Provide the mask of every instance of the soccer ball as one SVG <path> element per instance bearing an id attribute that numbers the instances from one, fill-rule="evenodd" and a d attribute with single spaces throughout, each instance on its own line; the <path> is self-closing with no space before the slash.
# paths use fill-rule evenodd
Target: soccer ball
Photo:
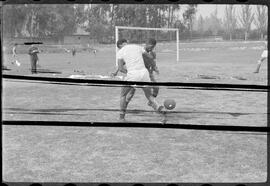
<path id="1" fill-rule="evenodd" d="M 176 104 L 176 102 L 172 99 L 166 99 L 164 102 L 164 107 L 169 110 L 171 110 L 175 108 Z"/>

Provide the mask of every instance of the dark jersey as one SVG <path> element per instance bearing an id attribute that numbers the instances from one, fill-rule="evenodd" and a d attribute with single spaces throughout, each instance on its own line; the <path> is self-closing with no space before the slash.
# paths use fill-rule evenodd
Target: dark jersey
<path id="1" fill-rule="evenodd" d="M 36 59 L 38 58 L 37 53 L 39 53 L 39 51 L 37 47 L 31 47 L 29 50 L 28 54 L 32 57 Z"/>
<path id="2" fill-rule="evenodd" d="M 72 55 L 75 56 L 76 54 L 76 49 L 74 48 L 72 48 Z"/>
<path id="3" fill-rule="evenodd" d="M 151 73 L 156 70 L 156 60 L 155 62 L 156 58 L 156 53 L 152 51 L 148 52 L 148 54 L 151 54 L 153 58 L 149 58 L 147 55 L 143 54 L 143 58 L 145 66 L 150 73 Z"/>

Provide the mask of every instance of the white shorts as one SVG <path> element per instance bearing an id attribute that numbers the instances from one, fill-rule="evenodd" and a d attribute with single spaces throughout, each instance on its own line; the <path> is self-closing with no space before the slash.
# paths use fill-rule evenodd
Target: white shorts
<path id="1" fill-rule="evenodd" d="M 268 50 L 264 50 L 261 56 L 263 58 L 267 58 L 268 56 Z"/>
<path id="2" fill-rule="evenodd" d="M 149 73 L 147 69 L 142 69 L 144 70 L 140 70 L 132 71 L 128 72 L 127 75 L 124 80 L 127 81 L 135 81 L 150 82 L 150 80 Z"/>

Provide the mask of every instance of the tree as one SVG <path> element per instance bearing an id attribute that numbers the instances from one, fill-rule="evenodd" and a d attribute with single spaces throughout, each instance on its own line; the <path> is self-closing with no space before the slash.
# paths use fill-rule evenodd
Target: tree
<path id="1" fill-rule="evenodd" d="M 4 6 L 3 7 L 3 20 L 2 18 L 3 24 L 3 33 L 4 37 L 12 37 L 21 36 L 22 34 L 23 24 L 26 17 L 27 11 L 26 13 L 25 5 L 6 5 Z"/>
<path id="2" fill-rule="evenodd" d="M 259 32 L 261 40 L 262 38 L 263 40 L 264 33 L 266 33 L 267 29 L 267 17 L 268 19 L 267 11 L 267 7 L 262 5 L 257 5 L 256 8 L 256 16 L 254 22 L 255 20 L 255 24 Z"/>
<path id="3" fill-rule="evenodd" d="M 232 34 L 234 33 L 237 26 L 237 20 L 235 14 L 235 7 L 234 9 L 233 5 L 227 5 L 225 9 L 225 17 L 224 21 L 225 29 L 227 33 L 228 35 L 229 33 L 229 39 L 232 40 Z"/>
<path id="4" fill-rule="evenodd" d="M 217 13 L 218 13 L 217 11 L 217 7 L 214 12 L 210 15 L 210 25 L 209 29 L 212 33 L 212 34 L 216 36 L 217 35 L 219 30 L 221 30 L 222 25 L 221 24 L 222 21 L 218 18 Z"/>
<path id="5" fill-rule="evenodd" d="M 241 8 L 241 13 L 239 17 L 239 19 L 241 23 L 245 33 L 245 40 L 247 40 L 249 31 L 250 31 L 250 28 L 254 18 L 254 13 L 253 15 L 252 10 L 250 6 L 251 5 L 242 5 Z"/>
<path id="6" fill-rule="evenodd" d="M 200 15 L 199 19 L 198 20 L 198 30 L 201 36 L 203 34 L 204 30 L 204 20 L 202 16 Z"/>
<path id="7" fill-rule="evenodd" d="M 109 24 L 107 24 L 107 20 L 103 18 L 106 16 L 105 11 L 102 6 L 102 5 L 97 4 L 95 5 L 93 4 L 89 6 L 87 10 L 87 20 L 86 31 L 89 32 L 91 37 L 96 39 L 99 41 L 103 41 L 104 37 L 104 34 L 107 28 L 105 27 Z"/>
<path id="8" fill-rule="evenodd" d="M 196 9 L 197 5 L 191 4 L 187 6 L 187 8 L 183 14 L 183 16 L 185 23 L 186 23 L 190 33 L 190 39 L 192 39 L 193 23 L 194 18 L 196 13 Z"/>

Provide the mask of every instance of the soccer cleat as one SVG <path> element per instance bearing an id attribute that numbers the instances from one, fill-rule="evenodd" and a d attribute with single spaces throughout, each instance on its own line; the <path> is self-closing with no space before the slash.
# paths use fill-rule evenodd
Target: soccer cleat
<path id="1" fill-rule="evenodd" d="M 125 122 L 126 121 L 125 118 L 119 118 L 119 122 Z"/>
<path id="2" fill-rule="evenodd" d="M 125 119 L 125 113 L 120 113 L 120 115 L 119 119 Z"/>
<path id="3" fill-rule="evenodd" d="M 148 101 L 147 105 L 151 107 L 152 107 L 153 104 L 149 101 Z"/>
<path id="4" fill-rule="evenodd" d="M 164 110 L 163 112 L 164 106 L 160 105 L 157 109 L 157 110 L 158 113 L 162 113 L 163 115 Z"/>
<path id="5" fill-rule="evenodd" d="M 120 122 L 125 122 L 125 114 L 120 114 L 119 121 Z"/>
<path id="6" fill-rule="evenodd" d="M 164 116 L 161 122 L 163 125 L 167 123 L 167 118 Z"/>

